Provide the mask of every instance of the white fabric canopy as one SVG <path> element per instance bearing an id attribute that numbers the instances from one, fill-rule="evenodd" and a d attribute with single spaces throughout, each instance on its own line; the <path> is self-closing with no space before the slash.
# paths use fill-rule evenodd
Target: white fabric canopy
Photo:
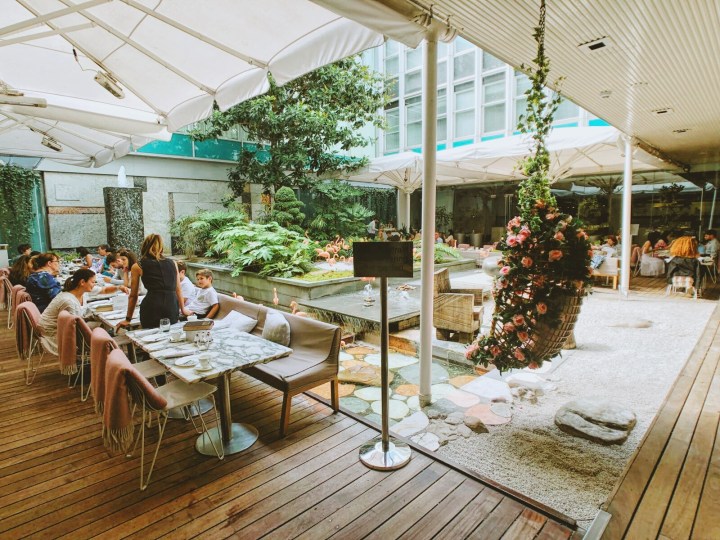
<path id="1" fill-rule="evenodd" d="M 612 127 L 580 127 L 576 128 L 558 128 L 553 130 L 547 140 L 547 147 L 551 156 L 550 174 L 553 182 L 570 176 L 597 175 L 609 174 L 622 172 L 624 164 L 623 149 L 620 132 Z M 443 151 L 437 153 L 437 166 L 455 166 L 467 172 L 474 171 L 480 175 L 484 174 L 489 177 L 499 173 L 517 179 L 524 178 L 518 167 L 519 160 L 530 154 L 533 142 L 529 135 L 518 135 L 509 137 L 487 141 Z M 638 148 L 633 155 L 633 171 L 652 171 L 669 168 L 666 163 Z M 438 180 L 439 186 L 444 183 Z"/>
<path id="2" fill-rule="evenodd" d="M 127 154 L 135 147 L 141 146 L 154 139 L 135 135 L 131 136 L 60 121 L 26 116 L 0 109 L 0 154 L 19 156 L 29 156 L 46 158 L 78 166 L 88 167 L 92 166 L 99 167 Z M 41 144 L 45 136 L 50 137 L 62 145 L 62 151 L 56 151 Z"/>
<path id="3" fill-rule="evenodd" d="M 222 110 L 267 91 L 267 71 L 281 84 L 319 67 L 382 43 L 384 36 L 306 0 L 264 0 L 260 2 L 233 0 L 175 0 L 162 2 L 157 0 L 92 0 L 76 5 L 67 0 L 0 0 L 2 19 L 0 31 L 0 80 L 32 97 L 42 97 L 53 103 L 62 98 L 123 107 L 129 117 L 151 114 L 172 131 L 210 115 L 214 100 Z M 124 92 L 124 99 L 117 99 L 93 80 L 97 72 L 105 72 L 115 79 Z M 73 47 L 79 55 L 79 66 L 73 55 Z"/>

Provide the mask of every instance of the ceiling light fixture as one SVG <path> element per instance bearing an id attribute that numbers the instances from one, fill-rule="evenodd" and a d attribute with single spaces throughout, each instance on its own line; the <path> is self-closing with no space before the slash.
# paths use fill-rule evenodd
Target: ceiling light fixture
<path id="1" fill-rule="evenodd" d="M 61 152 L 63 149 L 63 147 L 58 141 L 51 137 L 46 135 L 42 138 L 41 144 L 46 147 L 57 152 Z"/>
<path id="2" fill-rule="evenodd" d="M 607 36 L 603 36 L 603 37 L 579 44 L 577 47 L 587 54 L 605 50 L 612 47 L 613 43 L 611 39 Z"/>
<path id="3" fill-rule="evenodd" d="M 601 91 L 600 92 L 600 97 L 604 99 L 607 99 L 611 97 L 612 93 L 612 91 L 610 90 L 603 90 Z"/>
<path id="4" fill-rule="evenodd" d="M 679 128 L 673 130 L 673 133 L 678 134 L 683 134 L 691 130 L 689 129 L 691 128 Z"/>
<path id="5" fill-rule="evenodd" d="M 98 71 L 95 76 L 94 79 L 98 84 L 104 88 L 114 96 L 120 99 L 124 99 L 124 92 L 115 79 L 110 75 L 102 71 Z"/>
<path id="6" fill-rule="evenodd" d="M 47 107 L 47 100 L 40 98 L 26 97 L 23 92 L 19 91 L 0 81 L 0 105 L 13 105 L 37 107 Z"/>
<path id="7" fill-rule="evenodd" d="M 673 111 L 673 109 L 669 107 L 663 107 L 665 108 L 661 108 L 650 111 L 654 114 L 659 116 L 671 114 Z"/>

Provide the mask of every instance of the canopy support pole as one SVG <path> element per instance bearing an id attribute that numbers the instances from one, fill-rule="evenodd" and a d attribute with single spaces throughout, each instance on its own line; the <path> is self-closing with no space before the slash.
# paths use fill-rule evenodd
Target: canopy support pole
<path id="1" fill-rule="evenodd" d="M 717 190 L 717 186 L 714 185 L 713 193 L 713 197 L 711 207 L 709 219 L 708 224 L 708 229 L 712 229 L 713 225 L 714 215 L 716 200 Z"/>
<path id="2" fill-rule="evenodd" d="M 431 404 L 431 393 L 432 343 L 434 335 L 433 320 L 434 236 L 435 228 L 436 184 L 436 156 L 437 82 L 437 34 L 431 31 L 427 38 L 424 57 L 423 104 L 423 153 L 424 157 L 422 186 L 422 247 L 421 270 L 420 361 L 420 394 L 419 399 L 421 407 Z"/>
<path id="3" fill-rule="evenodd" d="M 629 293 L 630 277 L 630 262 L 632 245 L 631 224 L 631 211 L 632 177 L 633 172 L 632 159 L 633 155 L 632 140 L 629 136 L 623 134 L 624 150 L 624 165 L 623 186 L 622 209 L 621 268 L 621 283 L 620 290 L 621 294 L 627 297 Z"/>
<path id="4" fill-rule="evenodd" d="M 405 192 L 405 221 L 408 234 L 411 227 L 411 192 Z"/>

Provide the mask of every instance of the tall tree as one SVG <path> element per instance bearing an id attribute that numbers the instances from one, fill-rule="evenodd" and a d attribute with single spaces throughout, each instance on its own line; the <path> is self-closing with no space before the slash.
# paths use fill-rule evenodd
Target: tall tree
<path id="1" fill-rule="evenodd" d="M 360 131 L 368 124 L 381 128 L 385 125 L 382 110 L 387 101 L 383 77 L 362 64 L 358 58 L 349 58 L 318 69 L 282 86 L 277 85 L 272 76 L 268 75 L 270 88 L 266 94 L 239 104 L 224 112 L 215 111 L 205 126 L 192 132 L 195 138 L 204 139 L 217 137 L 237 124 L 246 131 L 250 139 L 266 145 L 267 152 L 242 149 L 236 167 L 228 173 L 234 194 L 240 196 L 247 182 L 262 183 L 267 193 L 285 186 L 300 188 L 310 188 L 319 175 L 336 170 L 351 170 L 365 164 L 366 159 L 349 159 L 337 152 L 367 146 L 372 140 Z"/>

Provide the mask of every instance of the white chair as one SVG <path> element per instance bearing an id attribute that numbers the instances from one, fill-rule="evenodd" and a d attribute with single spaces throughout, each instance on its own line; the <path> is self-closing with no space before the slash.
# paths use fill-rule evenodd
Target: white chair
<path id="1" fill-rule="evenodd" d="M 177 408 L 187 409 L 193 405 L 199 411 L 201 399 L 212 399 L 218 431 L 220 426 L 219 416 L 214 401 L 215 386 L 202 382 L 191 384 L 176 380 L 158 388 L 153 387 L 128 359 L 121 349 L 115 349 L 109 353 L 106 369 L 106 383 L 115 380 L 123 384 L 123 377 L 114 376 L 119 369 L 125 373 L 124 381 L 131 400 L 130 407 L 141 406 L 142 412 L 140 430 L 132 450 L 127 456 L 131 458 L 139 440 L 141 444 L 140 457 L 140 491 L 145 490 L 149 484 L 164 433 L 170 409 Z M 146 478 L 144 472 L 146 419 L 150 419 L 153 413 L 157 414 L 158 438 L 152 460 Z M 221 443 L 216 444 L 210 435 L 202 413 L 199 417 L 202 430 L 198 430 L 193 418 L 192 422 L 196 430 L 209 440 L 219 460 L 224 458 L 224 450 Z M 107 401 L 118 394 L 106 388 L 105 414 L 110 413 L 112 405 Z"/>
<path id="2" fill-rule="evenodd" d="M 704 267 L 707 273 L 713 281 L 713 283 L 717 283 L 717 266 L 716 261 L 714 257 L 702 257 L 699 259 L 700 265 Z"/>

